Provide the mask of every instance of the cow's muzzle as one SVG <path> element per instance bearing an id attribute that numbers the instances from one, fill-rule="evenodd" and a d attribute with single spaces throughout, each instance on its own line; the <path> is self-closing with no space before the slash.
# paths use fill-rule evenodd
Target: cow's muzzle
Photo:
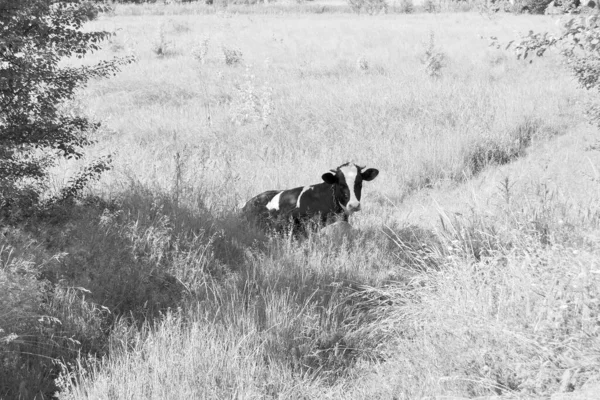
<path id="1" fill-rule="evenodd" d="M 358 203 L 348 203 L 346 207 L 346 210 L 348 214 L 350 214 L 355 212 L 360 211 L 361 207 L 360 203 L 356 202 Z"/>

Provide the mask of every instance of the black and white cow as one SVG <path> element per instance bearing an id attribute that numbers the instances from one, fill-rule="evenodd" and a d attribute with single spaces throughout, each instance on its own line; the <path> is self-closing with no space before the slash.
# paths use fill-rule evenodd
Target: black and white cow
<path id="1" fill-rule="evenodd" d="M 322 175 L 322 183 L 285 190 L 272 190 L 264 192 L 249 200 L 242 208 L 242 213 L 246 216 L 264 226 L 278 229 L 292 224 L 297 228 L 308 221 L 314 221 L 322 226 L 339 221 L 348 221 L 349 216 L 361 208 L 360 200 L 363 181 L 370 181 L 376 178 L 379 173 L 377 169 L 370 168 L 363 171 L 364 167 L 360 167 L 354 164 L 346 163 Z"/>

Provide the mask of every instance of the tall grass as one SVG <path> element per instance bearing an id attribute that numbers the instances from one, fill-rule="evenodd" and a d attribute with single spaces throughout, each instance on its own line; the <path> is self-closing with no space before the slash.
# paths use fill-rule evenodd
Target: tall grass
<path id="1" fill-rule="evenodd" d="M 111 121 L 104 142 L 106 150 L 119 149 L 113 181 L 132 180 L 168 192 L 176 174 L 192 198 L 202 197 L 206 205 L 229 209 L 260 190 L 317 182 L 323 171 L 351 159 L 376 166 L 385 174 L 373 184 L 373 192 L 392 198 L 445 181 L 462 181 L 480 172 L 488 164 L 502 164 L 522 155 L 531 143 L 565 132 L 577 118 L 577 109 L 570 106 L 578 94 L 552 58 L 528 67 L 486 46 L 476 35 L 510 34 L 511 29 L 530 29 L 521 20 L 506 16 L 494 25 L 479 16 L 442 14 L 361 19 L 348 16 L 330 16 L 308 20 L 303 17 L 279 18 L 262 16 L 227 18 L 204 16 L 201 24 L 186 16 L 149 16 L 142 21 L 119 16 L 98 23 L 118 27 L 127 41 L 134 42 L 139 62 L 113 80 L 93 85 L 86 93 L 90 113 Z M 422 67 L 432 24 L 440 27 L 435 33 L 437 50 L 448 55 L 442 78 L 431 80 Z M 145 32 L 153 32 L 160 24 L 177 57 L 157 58 Z M 225 64 L 220 47 L 240 50 L 246 67 Z M 202 63 L 193 58 L 198 40 L 211 34 Z M 356 67 L 356 60 L 362 56 L 371 67 L 365 70 Z M 168 28 L 185 23 L 189 29 L 183 32 Z M 328 28 L 333 21 L 338 28 L 334 33 Z M 461 18 L 461 25 L 452 25 L 453 18 Z M 544 19 L 534 21 L 544 27 Z"/>
<path id="2" fill-rule="evenodd" d="M 261 249 L 247 250 L 237 272 L 224 279 L 210 279 L 194 297 L 188 312 L 170 312 L 161 323 L 124 334 L 114 333 L 112 357 L 97 366 L 90 377 L 78 376 L 78 385 L 71 387 L 72 398 L 103 398 L 108 392 L 118 397 L 147 398 L 205 396 L 250 398 L 254 397 L 419 398 L 442 395 L 471 396 L 502 394 L 537 396 L 578 388 L 599 376 L 600 354 L 597 337 L 598 265 L 599 207 L 566 203 L 558 196 L 546 196 L 542 188 L 534 196 L 498 204 L 498 209 L 474 209 L 471 215 L 455 217 L 440 212 L 444 222 L 435 234 L 414 228 L 390 227 L 384 232 L 357 232 L 343 244 L 315 235 L 301 242 L 278 238 L 269 239 Z"/>
<path id="3" fill-rule="evenodd" d="M 60 389 L 62 398 L 409 398 L 503 394 L 543 396 L 580 387 L 598 377 L 599 348 L 596 327 L 598 307 L 598 155 L 592 144 L 594 135 L 578 123 L 581 95 L 553 57 L 528 66 L 488 47 L 477 36 L 508 35 L 515 29 L 553 29 L 547 19 L 504 16 L 491 22 L 475 14 L 400 15 L 365 18 L 349 15 L 306 16 L 186 15 L 192 5 L 167 6 L 172 14 L 133 17 L 155 6 L 118 6 L 114 15 L 93 22 L 120 33 L 100 56 L 135 51 L 139 61 L 112 80 L 94 83 L 81 93 L 79 108 L 105 122 L 97 134 L 96 153 L 113 153 L 114 169 L 90 190 L 94 200 L 74 204 L 0 234 L 1 286 L 28 288 L 17 296 L 0 295 L 26 318 L 0 317 L 12 331 L 0 332 L 0 349 L 23 369 L 8 374 L 0 395 L 30 397 Z M 270 236 L 244 224 L 237 216 L 237 204 L 264 190 L 318 183 L 323 172 L 350 159 L 380 169 L 380 177 L 364 186 L 364 211 L 352 219 L 355 230 L 342 240 L 315 233 L 302 240 Z M 36 333 L 39 354 L 60 362 L 38 368 L 17 360 L 32 349 L 8 334 Z M 437 50 L 446 55 L 440 76 L 434 80 L 422 69 L 432 28 Z M 71 175 L 69 164 L 56 169 L 56 188 Z M 222 49 L 240 50 L 239 62 L 226 63 Z M 156 36 L 170 47 L 168 58 L 156 51 Z M 51 324 L 35 323 L 39 306 Z M 48 291 L 37 279 L 41 274 L 55 291 Z"/>

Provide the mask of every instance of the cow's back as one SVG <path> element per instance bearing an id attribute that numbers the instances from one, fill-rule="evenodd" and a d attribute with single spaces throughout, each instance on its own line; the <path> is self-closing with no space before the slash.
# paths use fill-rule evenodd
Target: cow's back
<path id="1" fill-rule="evenodd" d="M 282 190 L 269 190 L 258 195 L 250 199 L 246 203 L 242 208 L 242 214 L 245 219 L 250 222 L 254 223 L 265 224 L 269 218 L 269 211 L 266 205 Z"/>
<path id="2" fill-rule="evenodd" d="M 251 213 L 258 210 L 262 211 L 267 210 L 267 205 L 277 194 L 281 192 L 281 190 L 269 190 L 258 195 L 249 200 L 245 204 L 242 209 L 242 213 L 246 215 L 246 214 Z"/>

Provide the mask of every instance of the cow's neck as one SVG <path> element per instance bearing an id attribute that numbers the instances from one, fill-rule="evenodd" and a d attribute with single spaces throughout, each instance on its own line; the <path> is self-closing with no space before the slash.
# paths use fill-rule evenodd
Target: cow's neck
<path id="1" fill-rule="evenodd" d="M 325 203 L 327 204 L 327 208 L 332 211 L 333 214 L 344 214 L 344 211 L 339 202 L 335 197 L 335 185 L 330 184 L 323 182 L 312 186 L 317 193 L 318 193 L 318 197 Z"/>

